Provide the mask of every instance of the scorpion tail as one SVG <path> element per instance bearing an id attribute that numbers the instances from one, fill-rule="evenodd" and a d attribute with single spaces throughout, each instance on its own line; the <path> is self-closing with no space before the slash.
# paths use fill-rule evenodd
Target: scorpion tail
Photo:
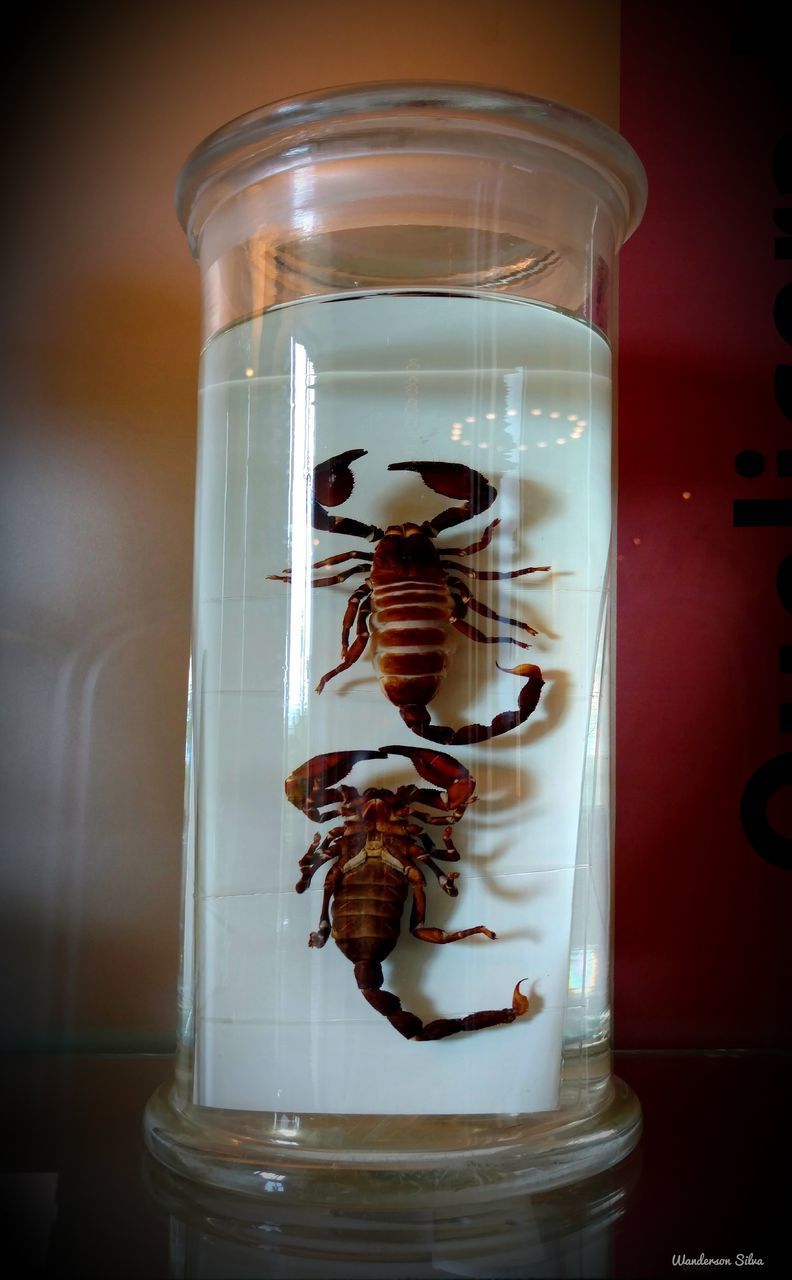
<path id="1" fill-rule="evenodd" d="M 518 710 L 499 713 L 488 726 L 480 724 L 468 725 L 456 730 L 446 726 L 432 725 L 430 714 L 425 705 L 411 704 L 399 708 L 402 718 L 407 726 L 419 736 L 444 745 L 470 745 L 499 736 L 524 723 L 537 707 L 544 681 L 540 668 L 534 664 L 524 664 L 511 668 L 504 668 L 497 664 L 500 670 L 527 678 L 518 698 Z"/>
<path id="2" fill-rule="evenodd" d="M 445 1019 L 438 1019 L 428 1023 L 416 1037 L 419 1041 L 437 1040 L 459 1032 L 477 1030 L 511 1023 L 527 1012 L 530 1000 L 520 992 L 521 979 L 514 988 L 511 1006 L 500 1010 L 481 1011 L 461 1018 Z"/>
<path id="3" fill-rule="evenodd" d="M 410 1039 L 418 1037 L 423 1029 L 423 1024 L 417 1016 L 403 1009 L 398 998 L 390 992 L 382 990 L 383 976 L 381 965 L 375 961 L 360 961 L 355 964 L 355 976 L 358 986 L 366 1000 L 380 1013 L 387 1017 L 396 1030 L 406 1038 Z"/>
<path id="4" fill-rule="evenodd" d="M 355 975 L 359 988 L 369 1004 L 388 1019 L 397 1031 L 406 1038 L 421 1041 L 438 1040 L 460 1032 L 473 1031 L 511 1023 L 529 1010 L 529 999 L 520 992 L 522 980 L 515 985 L 511 1006 L 498 1010 L 480 1011 L 460 1018 L 436 1019 L 425 1025 L 417 1016 L 403 1009 L 399 1000 L 395 995 L 382 989 L 383 976 L 381 965 L 373 961 L 360 961 L 355 964 Z"/>

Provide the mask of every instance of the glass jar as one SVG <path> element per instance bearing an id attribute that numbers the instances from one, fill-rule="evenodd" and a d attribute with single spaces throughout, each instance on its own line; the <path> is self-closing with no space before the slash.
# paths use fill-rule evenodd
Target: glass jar
<path id="1" fill-rule="evenodd" d="M 202 273 L 203 313 L 179 1043 L 175 1082 L 154 1096 L 145 1115 L 148 1146 L 171 1169 L 227 1187 L 347 1196 L 351 1179 L 367 1197 L 547 1187 L 600 1171 L 623 1157 L 637 1141 L 641 1115 L 635 1098 L 611 1073 L 611 1008 L 612 450 L 611 347 L 615 308 L 615 255 L 643 214 L 646 176 L 626 141 L 597 121 L 551 102 L 474 85 L 387 83 L 345 87 L 277 103 L 238 119 L 208 138 L 185 163 L 177 206 Z"/>

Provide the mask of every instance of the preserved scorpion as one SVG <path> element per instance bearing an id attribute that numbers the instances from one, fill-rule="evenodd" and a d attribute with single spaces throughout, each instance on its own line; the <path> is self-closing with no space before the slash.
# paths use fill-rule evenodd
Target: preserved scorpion
<path id="1" fill-rule="evenodd" d="M 448 558 L 463 559 L 487 548 L 500 521 L 494 519 L 477 541 L 462 547 L 438 548 L 434 541 L 440 533 L 491 508 L 498 491 L 482 474 L 462 464 L 427 461 L 392 463 L 389 471 L 416 471 L 431 490 L 462 501 L 421 524 L 408 523 L 381 528 L 347 517 L 332 516 L 326 508 L 341 505 L 351 494 L 355 480 L 349 465 L 368 451 L 356 448 L 333 457 L 314 468 L 313 526 L 318 530 L 360 537 L 376 544 L 374 552 L 349 550 L 314 563 L 315 570 L 358 559 L 361 563 L 325 577 L 313 578 L 312 587 L 332 586 L 362 572 L 367 578 L 350 596 L 342 622 L 340 663 L 321 678 L 316 691 L 320 694 L 329 681 L 358 661 L 372 638 L 375 664 L 382 690 L 414 734 L 444 745 L 466 745 L 499 736 L 522 724 L 536 708 L 544 681 L 539 667 L 532 663 L 498 668 L 525 679 L 516 710 L 498 713 L 489 725 L 475 724 L 456 729 L 432 724 L 428 706 L 437 693 L 448 668 L 452 629 L 481 644 L 508 643 L 524 649 L 531 646 L 511 635 L 487 635 L 466 620 L 469 611 L 536 636 L 536 630 L 524 622 L 501 615 L 476 599 L 459 572 L 474 580 L 501 580 L 549 570 L 549 566 L 527 567 L 506 572 L 484 571 Z M 290 569 L 270 579 L 290 583 Z M 353 624 L 356 636 L 349 644 Z"/>
<path id="2" fill-rule="evenodd" d="M 425 924 L 426 902 L 424 865 L 434 873 L 444 893 L 456 898 L 458 872 L 441 870 L 435 859 L 456 863 L 460 856 L 452 840 L 452 829 L 475 799 L 475 781 L 460 762 L 440 751 L 390 745 L 376 750 L 345 751 L 315 756 L 292 772 L 285 784 L 287 799 L 317 823 L 340 817 L 344 824 L 333 828 L 322 838 L 317 833 L 299 863 L 301 874 L 295 891 L 304 893 L 318 869 L 332 863 L 326 876 L 318 929 L 309 935 L 309 945 L 321 949 L 331 935 L 342 953 L 353 963 L 357 984 L 367 1002 L 393 1025 L 405 1038 L 426 1041 L 512 1022 L 528 1010 L 529 1002 L 516 983 L 510 1007 L 424 1023 L 417 1015 L 404 1009 L 397 996 L 383 988 L 382 962 L 397 944 L 408 889 L 412 889 L 411 934 L 422 941 L 442 945 L 478 934 L 493 940 L 497 935 L 484 925 L 448 932 Z M 420 777 L 443 790 L 407 785 L 393 791 L 372 786 L 361 793 L 352 786 L 338 785 L 357 762 L 386 759 L 392 753 L 408 757 Z M 438 849 L 422 826 L 443 825 L 443 850 Z M 423 806 L 439 811 L 439 816 L 427 813 Z"/>

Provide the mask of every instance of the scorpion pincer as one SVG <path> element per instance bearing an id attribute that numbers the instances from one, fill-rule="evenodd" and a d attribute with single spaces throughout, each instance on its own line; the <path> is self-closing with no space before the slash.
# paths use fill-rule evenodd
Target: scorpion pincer
<path id="1" fill-rule="evenodd" d="M 375 663 L 383 693 L 398 709 L 406 725 L 419 736 L 441 744 L 466 745 L 499 736 L 520 725 L 535 711 L 544 681 L 539 667 L 532 663 L 498 668 L 525 679 L 516 710 L 498 713 L 489 725 L 473 724 L 457 729 L 432 724 L 428 706 L 438 691 L 448 668 L 453 630 L 483 644 L 507 643 L 523 649 L 531 646 L 511 635 L 487 635 L 465 619 L 470 611 L 536 636 L 537 632 L 527 623 L 499 614 L 477 599 L 457 572 L 475 580 L 502 580 L 549 570 L 549 566 L 527 567 L 508 572 L 484 571 L 447 558 L 453 556 L 463 559 L 487 548 L 500 521 L 492 521 L 478 540 L 464 547 L 438 548 L 433 540 L 442 532 L 490 508 L 498 492 L 482 474 L 462 464 L 428 461 L 393 463 L 389 471 L 416 471 L 431 490 L 463 501 L 447 508 L 422 524 L 407 523 L 382 529 L 351 518 L 332 516 L 325 507 L 341 505 L 351 494 L 355 480 L 349 464 L 367 452 L 359 448 L 332 457 L 314 468 L 313 524 L 316 529 L 360 537 L 376 544 L 374 552 L 350 550 L 319 561 L 312 568 L 322 569 L 355 559 L 362 562 L 338 573 L 313 579 L 312 587 L 329 587 L 362 572 L 367 578 L 350 596 L 342 623 L 340 663 L 321 678 L 316 692 L 360 658 L 372 637 Z M 290 583 L 290 570 L 269 578 Z M 352 625 L 356 634 L 350 645 Z"/>
<path id="2" fill-rule="evenodd" d="M 510 1023 L 528 1011 L 529 1002 L 516 983 L 510 1007 L 424 1023 L 418 1016 L 402 1008 L 399 997 L 383 989 L 382 962 L 397 944 L 408 888 L 412 890 L 411 933 L 422 941 L 441 945 L 479 934 L 494 940 L 496 934 L 484 925 L 448 932 L 425 924 L 426 901 L 424 867 L 429 867 L 448 896 L 457 897 L 456 871 L 443 872 L 434 859 L 456 863 L 460 856 L 452 840 L 452 829 L 475 799 L 475 782 L 466 769 L 450 755 L 434 750 L 389 745 L 376 750 L 345 751 L 315 756 L 292 772 L 285 784 L 287 799 L 317 823 L 341 817 L 342 825 L 332 828 L 323 839 L 317 833 L 299 863 L 301 873 L 296 892 L 305 892 L 318 868 L 333 863 L 326 875 L 318 929 L 309 935 L 309 946 L 322 947 L 331 935 L 342 953 L 354 964 L 355 980 L 365 999 L 407 1039 L 436 1040 L 455 1034 Z M 339 783 L 358 762 L 384 759 L 393 754 L 407 756 L 421 778 L 444 790 L 405 785 L 394 791 L 371 786 L 363 791 Z M 422 826 L 443 824 L 443 850 L 438 849 Z M 424 806 L 439 812 L 427 814 Z"/>

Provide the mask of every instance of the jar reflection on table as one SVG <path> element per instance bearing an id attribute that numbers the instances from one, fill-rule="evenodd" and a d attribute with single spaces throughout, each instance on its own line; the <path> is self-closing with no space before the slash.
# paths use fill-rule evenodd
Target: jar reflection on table
<path id="1" fill-rule="evenodd" d="M 613 1273 L 613 1226 L 627 1209 L 640 1173 L 640 1155 L 636 1153 L 618 1166 L 581 1183 L 533 1196 L 504 1197 L 487 1205 L 460 1197 L 457 1204 L 432 1211 L 432 1207 L 368 1211 L 356 1202 L 332 1210 L 308 1203 L 300 1205 L 271 1187 L 260 1199 L 226 1193 L 181 1179 L 150 1158 L 144 1167 L 147 1190 L 159 1214 L 170 1216 L 170 1276 L 176 1280 L 337 1280 L 341 1274 L 353 1280 L 373 1280 L 373 1276 L 425 1278 L 437 1276 L 479 1277 L 483 1280 L 524 1280 L 528 1275 L 556 1280 L 607 1277 Z"/>

